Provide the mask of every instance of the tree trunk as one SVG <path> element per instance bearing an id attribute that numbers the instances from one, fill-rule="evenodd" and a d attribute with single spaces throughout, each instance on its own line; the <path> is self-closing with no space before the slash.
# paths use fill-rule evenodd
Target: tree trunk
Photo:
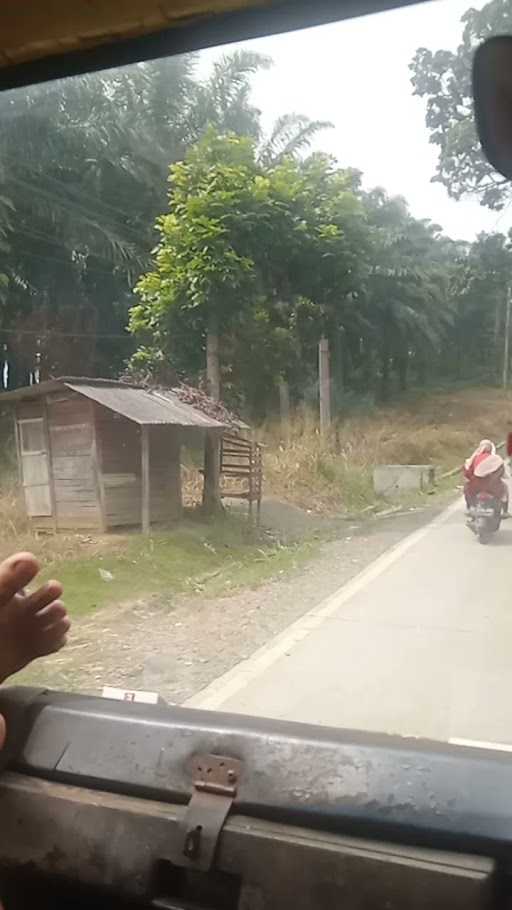
<path id="1" fill-rule="evenodd" d="M 395 359 L 400 391 L 407 391 L 408 358 L 408 353 L 398 355 Z"/>
<path id="2" fill-rule="evenodd" d="M 380 378 L 379 399 L 384 402 L 389 401 L 391 390 L 391 371 L 392 361 L 391 352 L 395 341 L 396 335 L 394 331 L 393 317 L 392 316 L 393 311 L 390 305 L 382 315 L 382 321 L 380 326 L 381 336 L 381 343 L 379 352 L 381 365 Z"/>
<path id="3" fill-rule="evenodd" d="M 220 440 L 217 432 L 207 432 L 205 437 L 204 456 L 204 475 L 202 506 L 205 513 L 210 515 L 222 512 L 223 508 L 220 493 Z"/>
<path id="4" fill-rule="evenodd" d="M 461 379 L 462 373 L 463 352 L 461 344 L 457 340 L 456 345 L 456 371 L 455 375 L 456 379 Z"/>
<path id="5" fill-rule="evenodd" d="M 318 354 L 319 358 L 319 393 L 320 415 L 320 430 L 322 435 L 328 434 L 331 424 L 331 393 L 330 372 L 329 341 L 324 335 L 319 342 Z"/>
<path id="6" fill-rule="evenodd" d="M 380 400 L 385 402 L 389 400 L 390 394 L 390 357 L 387 350 L 382 357 L 382 361 L 380 385 Z"/>
<path id="7" fill-rule="evenodd" d="M 418 381 L 420 386 L 425 386 L 427 382 L 427 361 L 425 356 L 421 355 L 418 358 Z"/>

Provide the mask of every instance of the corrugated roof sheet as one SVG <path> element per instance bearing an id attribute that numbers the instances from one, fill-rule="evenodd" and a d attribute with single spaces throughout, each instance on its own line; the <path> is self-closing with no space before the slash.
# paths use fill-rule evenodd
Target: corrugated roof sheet
<path id="1" fill-rule="evenodd" d="M 206 429 L 224 429 L 224 424 L 183 402 L 170 390 L 147 390 L 126 385 L 104 385 L 97 383 L 92 384 L 64 381 L 63 384 L 74 391 L 85 396 L 141 425 L 173 425 L 185 427 L 196 427 Z"/>

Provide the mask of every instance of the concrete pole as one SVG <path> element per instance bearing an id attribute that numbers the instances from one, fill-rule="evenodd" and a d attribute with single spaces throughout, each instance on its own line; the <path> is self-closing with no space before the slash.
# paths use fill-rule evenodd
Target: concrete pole
<path id="1" fill-rule="evenodd" d="M 510 325 L 512 288 L 510 284 L 507 289 L 505 321 L 504 351 L 503 364 L 503 378 L 502 382 L 504 390 L 508 387 L 509 365 L 509 353 L 510 331 Z"/>
<path id="2" fill-rule="evenodd" d="M 290 404 L 289 383 L 284 379 L 280 377 L 278 386 L 279 392 L 280 418 L 281 428 L 281 433 L 283 440 L 287 442 L 289 438 L 290 424 L 289 426 L 290 416 Z"/>
<path id="3" fill-rule="evenodd" d="M 319 342 L 318 354 L 319 360 L 319 394 L 320 416 L 320 430 L 322 435 L 328 434 L 331 424 L 331 393 L 330 370 L 329 342 L 326 336 L 322 336 Z"/>
<path id="4" fill-rule="evenodd" d="M 206 358 L 208 395 L 216 401 L 220 401 L 220 375 L 219 352 L 219 337 L 217 331 L 210 329 L 207 334 L 206 351 Z"/>
<path id="5" fill-rule="evenodd" d="M 146 535 L 150 533 L 150 453 L 149 428 L 146 424 L 141 427 L 141 488 L 141 518 L 142 532 Z"/>
<path id="6" fill-rule="evenodd" d="M 216 432 L 206 431 L 205 438 L 204 456 L 203 509 L 208 515 L 222 510 L 222 505 L 220 491 L 220 438 Z M 208 328 L 206 346 L 207 387 L 209 396 L 216 401 L 220 401 L 220 371 L 218 326 L 216 320 L 212 319 Z"/>

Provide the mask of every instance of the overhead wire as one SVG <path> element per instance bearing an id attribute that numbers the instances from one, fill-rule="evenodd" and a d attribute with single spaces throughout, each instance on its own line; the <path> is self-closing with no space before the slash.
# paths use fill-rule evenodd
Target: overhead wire
<path id="1" fill-rule="evenodd" d="M 84 332 L 65 332 L 58 330 L 54 330 L 50 328 L 38 330 L 4 328 L 0 327 L 0 334 L 21 335 L 36 337 L 41 337 L 47 334 L 53 337 L 102 339 L 117 340 L 134 341 L 133 337 L 127 334 Z"/>
<path id="2" fill-rule="evenodd" d="M 74 216 L 80 218 L 84 222 L 100 231 L 101 228 L 95 215 L 83 207 L 65 200 L 60 199 L 59 197 L 36 184 L 32 184 L 21 178 L 10 175 L 9 180 L 37 195 L 48 200 Z M 135 231 L 127 226 L 123 226 L 114 222 L 110 222 L 110 227 L 115 229 L 132 235 L 136 239 L 131 242 L 140 247 L 140 237 Z M 109 225 L 107 220 L 106 227 Z"/>

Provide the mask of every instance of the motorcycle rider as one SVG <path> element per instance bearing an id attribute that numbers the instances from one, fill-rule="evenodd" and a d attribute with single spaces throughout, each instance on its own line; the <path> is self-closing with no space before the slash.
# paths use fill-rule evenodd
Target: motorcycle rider
<path id="1" fill-rule="evenodd" d="M 470 457 L 465 462 L 463 471 L 465 480 L 464 487 L 464 494 L 468 513 L 473 503 L 473 496 L 471 492 L 471 481 L 474 475 L 475 468 L 490 455 L 496 455 L 496 448 L 494 443 L 488 439 L 482 439 L 477 447 Z"/>
<path id="2" fill-rule="evenodd" d="M 487 452 L 485 458 L 480 458 L 477 464 L 473 468 L 471 475 L 467 480 L 465 491 L 466 503 L 472 504 L 479 493 L 487 493 L 500 502 L 502 507 L 503 517 L 508 517 L 508 511 L 509 495 L 508 486 L 504 480 L 505 472 L 505 463 L 499 455 Z"/>

